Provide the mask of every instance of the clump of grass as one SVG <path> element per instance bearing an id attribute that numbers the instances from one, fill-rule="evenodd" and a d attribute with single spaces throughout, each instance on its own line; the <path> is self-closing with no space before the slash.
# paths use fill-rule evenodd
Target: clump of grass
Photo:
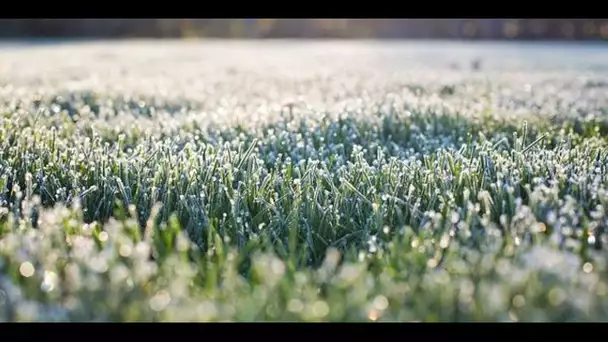
<path id="1" fill-rule="evenodd" d="M 5 295 L 0 307 L 1 321 L 65 321 L 380 321 L 593 321 L 608 318 L 606 263 L 608 188 L 608 143 L 602 129 L 605 118 L 600 112 L 606 98 L 567 72 L 493 75 L 490 87 L 465 71 L 439 83 L 431 70 L 401 74 L 379 68 L 379 75 L 366 77 L 362 61 L 355 58 L 345 67 L 308 65 L 304 76 L 275 50 L 272 74 L 264 63 L 249 65 L 243 60 L 214 61 L 219 71 L 183 59 L 191 70 L 208 76 L 207 82 L 197 83 L 181 68 L 178 44 L 174 55 L 156 57 L 158 65 L 176 65 L 176 74 L 164 77 L 164 82 L 190 81 L 195 91 L 181 87 L 168 91 L 154 77 L 157 65 L 140 66 L 157 51 L 131 47 L 132 56 L 120 64 L 144 80 L 126 79 L 118 95 L 107 82 L 80 70 L 91 79 L 77 87 L 42 75 L 42 86 L 35 87 L 27 75 L 9 75 L 16 86 L 2 92 L 0 128 L 0 289 Z M 294 101 L 287 112 L 277 102 L 300 91 L 308 101 Z M 87 56 L 95 50 L 49 51 L 49 59 L 67 52 Z M 561 84 L 564 95 L 558 103 L 548 89 Z M 240 66 L 242 73 L 222 74 L 223 64 Z M 90 70 L 108 70 L 93 53 Z M 571 113 L 584 110 L 591 114 L 573 121 Z"/>

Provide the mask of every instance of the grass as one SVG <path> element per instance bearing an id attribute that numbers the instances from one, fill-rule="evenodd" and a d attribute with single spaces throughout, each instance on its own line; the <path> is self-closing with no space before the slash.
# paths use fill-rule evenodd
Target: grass
<path id="1" fill-rule="evenodd" d="M 276 45 L 169 43 L 163 49 L 149 43 L 129 42 L 50 47 L 7 53 L 0 57 L 5 75 L 0 88 L 0 321 L 605 321 L 608 317 L 608 231 L 608 160 L 606 76 L 588 56 L 552 69 L 527 68 L 530 62 L 492 56 L 495 66 L 484 71 L 450 70 L 440 61 L 430 61 L 407 51 L 350 43 L 294 45 L 295 52 Z M 466 58 L 454 49 L 451 58 Z"/>

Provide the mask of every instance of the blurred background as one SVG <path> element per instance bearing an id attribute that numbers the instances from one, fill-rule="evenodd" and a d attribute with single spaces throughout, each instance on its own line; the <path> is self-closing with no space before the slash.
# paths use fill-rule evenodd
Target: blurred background
<path id="1" fill-rule="evenodd" d="M 351 38 L 380 39 L 396 38 L 445 39 L 465 39 L 570 40 L 608 40 L 608 19 L 603 19 L 0 19 L 0 38 L 131 38 L 140 37 L 175 38 L 202 37 L 225 38 Z"/>

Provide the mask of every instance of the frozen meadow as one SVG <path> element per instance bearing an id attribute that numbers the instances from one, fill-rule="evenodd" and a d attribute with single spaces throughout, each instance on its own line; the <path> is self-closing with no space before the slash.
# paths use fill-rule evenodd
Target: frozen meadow
<path id="1" fill-rule="evenodd" d="M 7 43 L 0 46 L 0 321 L 604 321 L 608 319 L 608 138 L 608 48 L 600 44 L 308 41 L 158 41 Z"/>

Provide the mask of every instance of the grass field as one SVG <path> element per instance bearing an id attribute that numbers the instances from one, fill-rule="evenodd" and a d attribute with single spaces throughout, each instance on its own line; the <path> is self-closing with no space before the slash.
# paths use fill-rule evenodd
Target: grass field
<path id="1" fill-rule="evenodd" d="M 608 321 L 608 66 L 608 50 L 602 45 L 327 42 L 125 42 L 7 45 L 0 48 L 0 321 Z M 481 59 L 480 70 L 471 70 L 471 60 Z"/>

